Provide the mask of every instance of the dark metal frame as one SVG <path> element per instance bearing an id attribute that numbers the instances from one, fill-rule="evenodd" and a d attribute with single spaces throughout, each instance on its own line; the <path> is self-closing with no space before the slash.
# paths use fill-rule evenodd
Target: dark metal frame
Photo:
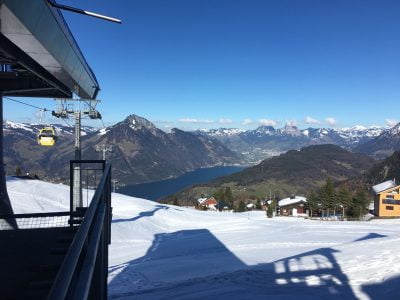
<path id="1" fill-rule="evenodd" d="M 70 163 L 70 225 L 73 226 L 74 224 L 78 224 L 80 223 L 80 219 L 82 218 L 85 211 L 85 207 L 79 208 L 78 207 L 79 211 L 75 211 L 74 208 L 73 200 L 74 187 L 73 182 L 74 184 L 74 165 L 79 164 L 82 169 L 82 165 L 91 164 L 101 164 L 101 169 L 89 169 L 85 168 L 80 170 L 92 170 L 96 171 L 96 170 L 100 171 L 104 174 L 105 169 L 106 165 L 106 161 L 104 160 L 71 160 Z"/>
<path id="2" fill-rule="evenodd" d="M 107 299 L 108 252 L 108 246 L 111 242 L 111 166 L 108 164 L 104 164 L 104 172 L 97 189 L 87 210 L 61 267 L 56 277 L 55 281 L 49 294 L 48 299 L 54 300 L 63 299 Z M 105 161 L 92 161 L 96 163 Z M 83 163 L 90 161 L 80 161 Z"/>

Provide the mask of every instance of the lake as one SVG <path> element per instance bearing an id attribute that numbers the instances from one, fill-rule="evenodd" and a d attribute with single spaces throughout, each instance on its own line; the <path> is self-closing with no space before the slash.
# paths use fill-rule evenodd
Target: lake
<path id="1" fill-rule="evenodd" d="M 121 187 L 117 192 L 131 196 L 153 200 L 157 200 L 161 197 L 175 193 L 185 188 L 195 184 L 205 183 L 215 178 L 241 171 L 245 167 L 235 166 L 217 166 L 219 167 L 203 168 L 190 172 L 184 174 L 176 178 L 168 179 L 160 181 Z"/>

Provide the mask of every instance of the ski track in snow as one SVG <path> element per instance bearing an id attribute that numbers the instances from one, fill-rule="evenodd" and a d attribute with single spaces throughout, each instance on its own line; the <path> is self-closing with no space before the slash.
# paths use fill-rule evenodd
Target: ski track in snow
<path id="1" fill-rule="evenodd" d="M 113 193 L 113 219 L 109 263 L 109 299 L 322 299 L 393 299 L 400 298 L 398 287 L 400 283 L 400 220 L 375 220 L 368 222 L 343 222 L 315 221 L 283 217 L 267 219 L 264 212 L 255 212 L 238 214 L 196 211 Z M 46 183 L 34 180 L 22 180 L 9 178 L 7 184 L 14 211 L 19 213 L 69 210 L 69 187 L 63 185 Z"/>

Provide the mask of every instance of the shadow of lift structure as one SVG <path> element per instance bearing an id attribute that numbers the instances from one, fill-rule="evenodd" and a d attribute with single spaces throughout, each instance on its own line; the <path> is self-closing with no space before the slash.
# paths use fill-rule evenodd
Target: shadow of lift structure
<path id="1" fill-rule="evenodd" d="M 66 212 L 21 214 L 14 214 L 7 192 L 5 177 L 3 151 L 3 126 L 0 130 L 0 281 L 1 299 L 107 299 L 108 246 L 110 242 L 111 230 L 111 167 L 103 161 L 74 161 L 70 164 L 93 164 L 100 168 L 102 174 L 97 183 L 97 188 L 88 207 L 77 207 Z M 100 88 L 95 76 L 79 48 L 54 0 L 0 0 L 0 120 L 3 125 L 3 96 L 28 97 L 71 98 L 74 94 L 83 99 L 96 99 Z"/>
<path id="2" fill-rule="evenodd" d="M 333 248 L 326 247 L 304 252 L 269 263 L 263 263 L 255 265 L 248 265 L 241 260 L 232 252 L 207 229 L 196 229 L 156 234 L 152 244 L 144 256 L 123 264 L 112 266 L 109 271 L 113 278 L 109 284 L 110 299 L 211 299 L 346 299 L 357 299 L 349 280 L 335 257 L 341 251 Z M 363 286 L 362 290 L 373 299 L 398 299 L 398 292 L 399 276 L 380 284 Z M 372 233 L 351 242 L 356 244 L 361 241 L 373 239 L 384 238 L 384 235 Z"/>

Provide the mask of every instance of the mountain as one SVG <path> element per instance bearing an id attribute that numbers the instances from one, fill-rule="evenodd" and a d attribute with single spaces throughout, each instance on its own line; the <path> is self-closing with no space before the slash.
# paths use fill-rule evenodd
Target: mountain
<path id="1" fill-rule="evenodd" d="M 5 169 L 8 174 L 15 174 L 17 166 L 24 172 L 30 172 L 51 181 L 65 181 L 68 175 L 60 176 L 62 168 L 67 168 L 69 160 L 73 158 L 73 151 L 70 150 L 74 142 L 74 128 L 58 124 L 52 125 L 56 132 L 58 137 L 57 142 L 55 147 L 42 147 L 37 144 L 37 133 L 45 125 L 20 123 L 9 121 L 5 121 L 3 126 L 4 130 L 4 151 Z M 91 127 L 83 126 L 81 133 L 83 137 L 96 131 L 98 129 Z M 69 154 L 64 160 L 59 160 L 58 155 L 65 151 Z M 66 173 L 69 170 L 65 169 Z"/>
<path id="2" fill-rule="evenodd" d="M 86 147 L 84 153 L 89 157 L 97 145 L 113 145 L 113 151 L 109 156 L 114 168 L 114 174 L 121 183 L 134 183 L 154 181 L 180 175 L 185 172 L 199 168 L 220 165 L 233 165 L 241 162 L 241 156 L 230 150 L 219 141 L 204 136 L 200 136 L 174 128 L 169 134 L 155 127 L 152 123 L 145 119 L 136 115 L 130 115 L 124 120 L 93 135 L 89 136 L 85 139 Z"/>
<path id="3" fill-rule="evenodd" d="M 400 179 L 400 151 L 396 151 L 390 156 L 383 160 L 379 161 L 375 164 L 363 174 L 356 176 L 344 181 L 339 183 L 339 186 L 347 186 L 351 190 L 355 191 L 359 188 L 370 191 L 370 195 L 373 195 L 372 186 L 388 180 L 394 180 L 398 183 Z"/>
<path id="4" fill-rule="evenodd" d="M 380 162 L 373 167 L 366 173 L 364 177 L 366 182 L 372 186 L 378 184 L 387 180 L 395 180 L 398 182 L 400 179 L 400 151 L 395 151 L 391 156 Z"/>
<path id="5" fill-rule="evenodd" d="M 355 151 L 371 155 L 379 159 L 387 157 L 392 154 L 397 150 L 400 150 L 400 123 L 395 126 L 382 132 L 381 134 L 374 138 L 354 148 L 354 152 Z"/>
<path id="6" fill-rule="evenodd" d="M 365 143 L 380 135 L 385 130 L 379 127 L 373 127 L 367 128 L 359 125 L 349 128 L 338 129 L 326 128 L 314 128 L 300 129 L 292 124 L 288 124 L 281 128 L 276 129 L 271 126 L 261 126 L 253 130 L 244 131 L 239 129 L 229 129 L 225 128 L 197 131 L 195 133 L 201 135 L 206 135 L 217 139 L 223 143 L 229 148 L 244 155 L 249 164 L 257 163 L 268 157 L 275 156 L 290 150 L 296 150 L 310 145 L 329 144 L 333 144 L 341 146 L 347 149 L 352 149 L 357 146 Z"/>
<path id="7" fill-rule="evenodd" d="M 203 193 L 212 193 L 219 189 L 227 186 L 231 187 L 236 198 L 248 199 L 253 197 L 264 198 L 269 191 L 282 197 L 287 196 L 293 193 L 303 195 L 308 194 L 311 189 L 315 189 L 322 185 L 328 177 L 336 181 L 341 181 L 362 174 L 374 164 L 375 160 L 366 155 L 353 153 L 335 145 L 317 145 L 305 147 L 300 150 L 291 150 L 281 155 L 264 160 L 259 164 L 228 176 L 218 178 L 204 185 L 199 185 L 185 191 L 177 195 L 179 199 L 185 199 L 192 201 Z"/>
<path id="8" fill-rule="evenodd" d="M 99 130 L 95 130 L 87 128 L 82 132 L 82 159 L 96 159 L 100 156 L 96 151 L 96 147 L 102 145 L 113 146 L 113 151 L 107 157 L 113 165 L 113 175 L 120 183 L 131 184 L 154 181 L 177 176 L 194 169 L 219 165 L 234 165 L 242 162 L 241 155 L 230 150 L 220 142 L 206 136 L 200 136 L 174 128 L 170 133 L 166 133 L 156 127 L 149 121 L 137 115 L 130 115 L 124 120 L 112 126 Z M 17 165 L 25 171 L 29 171 L 49 180 L 60 181 L 67 181 L 69 174 L 69 160 L 74 159 L 74 136 L 70 128 L 55 126 L 59 134 L 59 138 L 55 147 L 48 148 L 37 146 L 36 135 L 40 126 L 28 124 L 12 123 L 5 123 L 5 143 L 6 147 L 5 156 L 8 174 L 14 174 Z"/>

